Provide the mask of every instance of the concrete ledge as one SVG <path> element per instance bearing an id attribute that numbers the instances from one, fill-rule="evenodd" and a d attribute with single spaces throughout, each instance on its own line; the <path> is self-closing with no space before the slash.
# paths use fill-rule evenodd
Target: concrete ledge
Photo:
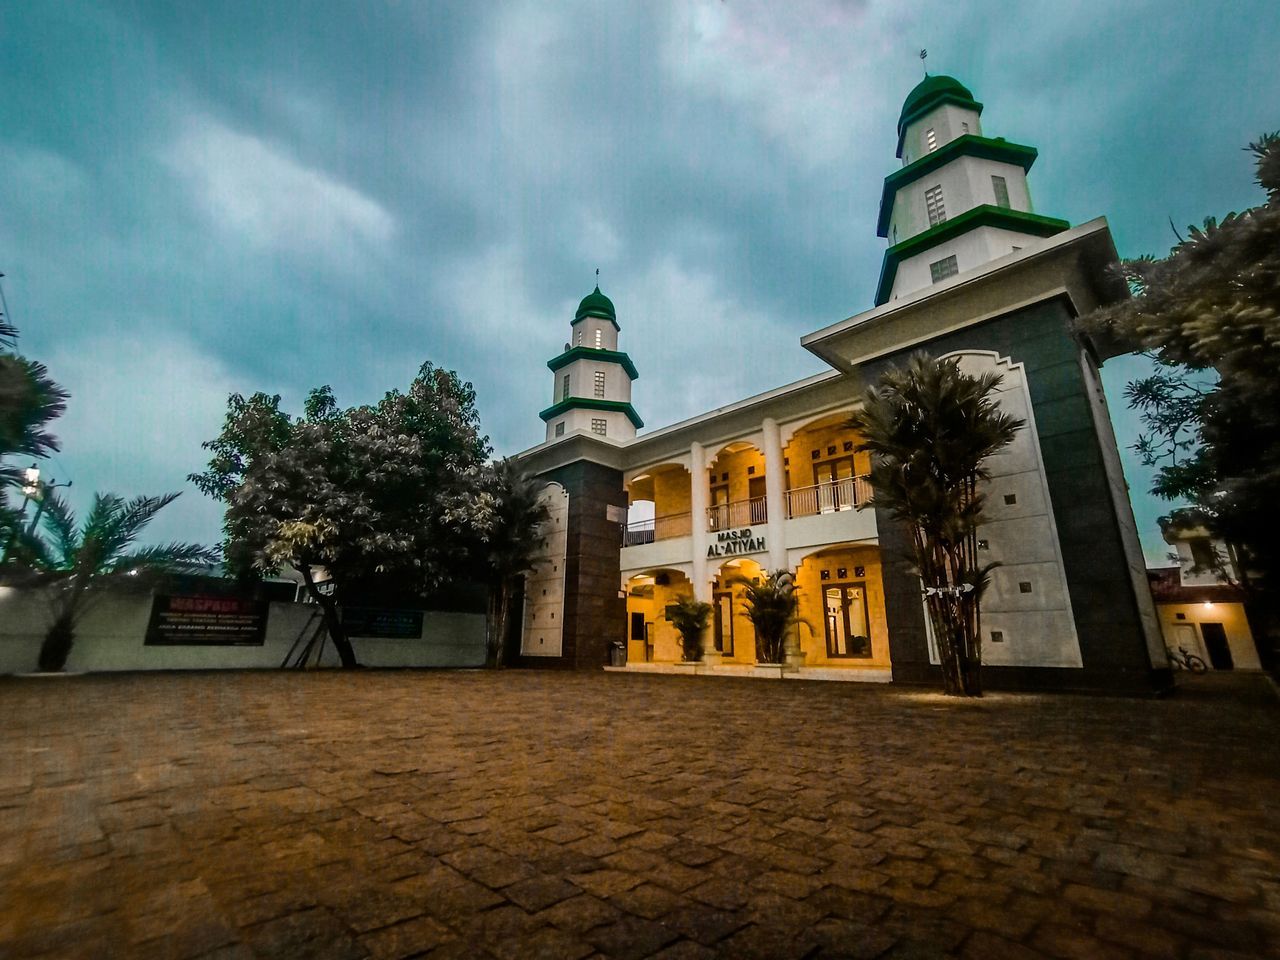
<path id="1" fill-rule="evenodd" d="M 892 670 L 886 667 L 878 668 L 802 667 L 797 670 L 790 670 L 784 665 L 762 664 L 721 664 L 709 666 L 702 663 L 670 662 L 630 663 L 624 667 L 604 666 L 605 671 L 681 675 L 739 677 L 761 679 L 788 679 L 857 682 L 887 683 L 892 681 Z"/>

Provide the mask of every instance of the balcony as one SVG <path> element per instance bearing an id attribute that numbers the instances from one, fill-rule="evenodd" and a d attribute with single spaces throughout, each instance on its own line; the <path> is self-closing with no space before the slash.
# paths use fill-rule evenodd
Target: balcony
<path id="1" fill-rule="evenodd" d="M 686 512 L 630 522 L 624 525 L 623 534 L 623 547 L 629 547 L 650 544 L 656 541 L 689 536 L 691 532 L 691 513 Z"/>
<path id="2" fill-rule="evenodd" d="M 720 504 L 707 508 L 707 528 L 709 532 L 726 531 L 767 523 L 767 509 L 766 496 L 752 498 Z"/>
<path id="3" fill-rule="evenodd" d="M 810 486 L 793 489 L 786 493 L 788 519 L 813 516 L 850 510 L 868 503 L 872 496 L 872 488 L 866 475 L 844 479 L 824 482 Z"/>

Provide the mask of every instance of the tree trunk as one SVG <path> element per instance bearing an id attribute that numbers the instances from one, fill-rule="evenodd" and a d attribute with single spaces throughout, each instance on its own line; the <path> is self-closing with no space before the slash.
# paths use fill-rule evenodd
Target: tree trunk
<path id="1" fill-rule="evenodd" d="M 63 614 L 57 618 L 47 632 L 42 642 L 38 657 L 38 669 L 42 672 L 62 672 L 74 643 L 74 617 L 70 614 Z"/>
<path id="2" fill-rule="evenodd" d="M 498 669 L 504 666 L 507 623 L 510 603 L 510 581 L 504 578 L 491 586 L 487 613 L 486 660 L 486 668 Z"/>
<path id="3" fill-rule="evenodd" d="M 304 563 L 300 567 L 309 594 L 320 607 L 327 631 L 339 656 L 343 669 L 355 668 L 360 666 L 337 611 L 337 606 L 331 597 L 326 596 L 319 591 L 312 577 L 309 565 Z"/>

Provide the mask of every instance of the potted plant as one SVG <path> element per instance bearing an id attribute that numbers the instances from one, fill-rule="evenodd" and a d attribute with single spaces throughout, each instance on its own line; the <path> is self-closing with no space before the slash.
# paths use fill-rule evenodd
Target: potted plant
<path id="1" fill-rule="evenodd" d="M 667 607 L 667 616 L 681 636 L 682 658 L 684 662 L 696 662 L 702 660 L 703 646 L 703 637 L 713 608 L 710 604 L 696 600 L 691 596 L 683 596 Z"/>
<path id="2" fill-rule="evenodd" d="M 793 575 L 787 570 L 776 570 L 757 581 L 739 577 L 736 581 L 744 586 L 744 610 L 754 629 L 757 663 L 780 666 L 785 660 L 785 636 L 788 629 L 801 622 L 797 614 L 799 598 Z"/>

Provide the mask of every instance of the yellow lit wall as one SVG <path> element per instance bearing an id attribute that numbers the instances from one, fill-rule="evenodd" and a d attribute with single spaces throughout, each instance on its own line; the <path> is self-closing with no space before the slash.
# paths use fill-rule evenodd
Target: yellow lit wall
<path id="1" fill-rule="evenodd" d="M 765 478 L 765 461 L 761 451 L 752 447 L 735 453 L 721 453 L 709 464 L 707 478 L 708 488 L 722 485 L 726 482 L 721 479 L 727 472 L 728 475 L 729 497 L 730 503 L 748 499 L 750 480 L 755 477 Z M 750 468 L 754 468 L 754 473 L 749 473 Z M 714 475 L 714 484 L 710 481 Z"/>
<path id="2" fill-rule="evenodd" d="M 691 504 L 690 475 L 684 468 L 675 468 L 660 471 L 653 476 L 655 512 L 656 517 L 662 517 L 689 512 Z"/>
<path id="3" fill-rule="evenodd" d="M 755 663 L 756 657 L 753 626 L 745 611 L 744 584 L 731 582 L 738 578 L 752 579 L 765 576 L 764 569 L 752 560 L 742 560 L 735 566 L 722 566 L 715 574 L 714 592 L 732 592 L 733 628 L 733 639 L 734 647 L 732 656 L 723 658 L 725 662 Z M 711 623 L 711 630 L 714 630 L 714 618 Z M 714 636 L 710 642 L 714 644 Z"/>
<path id="4" fill-rule="evenodd" d="M 861 439 L 857 433 L 838 423 L 822 427 L 805 428 L 798 432 L 784 449 L 784 457 L 790 462 L 787 468 L 788 490 L 811 486 L 815 483 L 813 469 L 813 464 L 833 459 L 854 456 L 854 475 L 864 475 L 870 472 L 870 456 L 869 452 L 851 453 L 844 450 L 844 443 L 853 442 L 855 449 Z M 820 451 L 816 458 L 811 455 L 814 450 Z M 834 453 L 827 453 L 830 447 L 836 448 Z"/>
<path id="5" fill-rule="evenodd" d="M 800 627 L 801 649 L 806 655 L 805 664 L 813 666 L 870 667 L 884 668 L 890 665 L 890 657 L 879 551 L 876 547 L 852 547 L 828 551 L 806 558 L 797 570 L 796 580 L 800 593 L 800 615 L 807 624 Z M 828 658 L 824 622 L 822 591 L 824 586 L 855 582 L 865 583 L 872 655 L 868 658 Z M 854 577 L 854 567 L 864 567 L 864 577 Z M 830 580 L 821 580 L 821 570 L 830 570 Z M 846 568 L 848 575 L 842 579 L 836 574 L 840 568 Z"/>
<path id="6" fill-rule="evenodd" d="M 655 584 L 653 599 L 644 598 L 627 595 L 627 635 L 630 639 L 630 622 L 633 611 L 643 613 L 649 626 L 649 635 L 654 648 L 653 662 L 670 662 L 682 659 L 682 650 L 678 631 L 665 617 L 664 610 L 680 596 L 692 596 L 692 590 L 688 580 L 676 573 L 668 573 L 671 581 L 668 585 Z M 645 646 L 642 640 L 628 640 L 628 654 L 629 662 L 641 663 L 645 661 Z"/>
<path id="7" fill-rule="evenodd" d="M 1206 664 L 1210 664 L 1208 653 L 1200 636 L 1199 624 L 1207 622 L 1223 624 L 1235 669 L 1261 669 L 1256 647 L 1242 605 L 1238 603 L 1215 603 L 1209 606 L 1199 603 L 1183 604 L 1157 603 L 1157 609 L 1166 645 L 1176 650 L 1178 632 L 1174 628 L 1180 625 L 1195 624 L 1199 650 L 1187 645 L 1188 649 L 1202 657 Z M 1179 613 L 1184 614 L 1185 620 L 1176 619 Z"/>

